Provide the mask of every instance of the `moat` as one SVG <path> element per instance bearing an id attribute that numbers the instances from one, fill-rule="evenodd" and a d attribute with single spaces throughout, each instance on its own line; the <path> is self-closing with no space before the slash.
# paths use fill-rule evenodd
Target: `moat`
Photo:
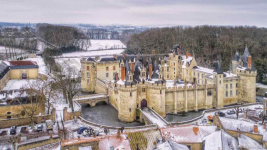
<path id="1" fill-rule="evenodd" d="M 86 104 L 82 104 L 82 117 L 87 120 L 94 123 L 110 126 L 115 126 L 120 127 L 124 126 L 125 127 L 137 126 L 141 126 L 145 125 L 139 122 L 134 122 L 130 123 L 120 122 L 118 119 L 118 111 L 113 107 L 103 102 L 104 103 L 99 103 L 94 107 L 90 107 L 90 106 Z M 190 112 L 185 115 L 180 114 L 176 115 L 169 115 L 171 114 L 166 115 L 165 119 L 169 122 L 176 122 L 187 121 L 195 118 L 200 116 L 201 115 L 203 111 L 200 111 L 196 112 Z"/>

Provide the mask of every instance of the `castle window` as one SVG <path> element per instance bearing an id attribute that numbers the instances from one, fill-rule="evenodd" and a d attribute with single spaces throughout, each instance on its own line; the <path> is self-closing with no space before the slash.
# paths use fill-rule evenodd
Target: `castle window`
<path id="1" fill-rule="evenodd" d="M 175 72 L 175 67 L 174 70 Z"/>
<path id="2" fill-rule="evenodd" d="M 87 83 L 88 85 L 90 81 L 88 80 L 90 79 L 87 79 Z"/>
<path id="3" fill-rule="evenodd" d="M 228 97 L 228 91 L 226 91 L 226 97 Z"/>
<path id="4" fill-rule="evenodd" d="M 139 104 L 137 104 L 137 108 L 139 108 Z"/>
<path id="5" fill-rule="evenodd" d="M 129 112 L 131 112 L 131 108 L 129 108 Z"/>
<path id="6" fill-rule="evenodd" d="M 238 88 L 238 83 L 236 83 L 236 88 Z"/>
<path id="7" fill-rule="evenodd" d="M 198 72 L 198 76 L 199 78 L 199 74 Z"/>
<path id="8" fill-rule="evenodd" d="M 175 62 L 174 65 L 175 67 Z"/>
<path id="9" fill-rule="evenodd" d="M 106 77 L 108 78 L 109 77 L 109 73 L 106 73 Z"/>
<path id="10" fill-rule="evenodd" d="M 109 71 L 109 67 L 106 67 L 106 71 Z"/>
<path id="11" fill-rule="evenodd" d="M 87 66 L 87 70 L 89 71 L 90 70 L 90 66 Z"/>
<path id="12" fill-rule="evenodd" d="M 169 79 L 169 75 L 167 75 L 167 79 Z"/>
<path id="13" fill-rule="evenodd" d="M 142 72 L 142 77 L 145 77 L 145 72 Z"/>
<path id="14" fill-rule="evenodd" d="M 87 72 L 87 78 L 91 77 L 90 76 L 89 72 Z"/>
<path id="15" fill-rule="evenodd" d="M 232 97 L 232 91 L 230 91 L 230 97 Z"/>
<path id="16" fill-rule="evenodd" d="M 132 80 L 132 76 L 130 76 L 130 80 Z"/>
<path id="17" fill-rule="evenodd" d="M 204 78 L 204 74 L 202 74 L 202 78 Z"/>
<path id="18" fill-rule="evenodd" d="M 145 88 L 142 88 L 142 92 L 145 92 Z"/>
<path id="19" fill-rule="evenodd" d="M 162 66 L 162 72 L 164 72 L 164 68 Z"/>
<path id="20" fill-rule="evenodd" d="M 167 67 L 167 71 L 169 71 L 169 67 Z"/>
<path id="21" fill-rule="evenodd" d="M 228 89 L 228 84 L 226 84 L 226 89 Z"/>
<path id="22" fill-rule="evenodd" d="M 232 82 L 230 85 L 230 89 L 232 89 Z"/>
<path id="23" fill-rule="evenodd" d="M 130 96 L 132 96 L 132 92 L 130 92 Z"/>
<path id="24" fill-rule="evenodd" d="M 194 75 L 195 77 L 195 73 L 194 71 Z"/>
<path id="25" fill-rule="evenodd" d="M 219 81 L 219 84 L 221 84 L 221 81 Z"/>
<path id="26" fill-rule="evenodd" d="M 162 90 L 160 90 L 160 94 L 162 94 Z"/>
<path id="27" fill-rule="evenodd" d="M 174 74 L 175 76 L 175 71 Z"/>
<path id="28" fill-rule="evenodd" d="M 212 95 L 212 91 L 210 89 L 207 93 L 208 96 L 211 96 Z"/>
<path id="29" fill-rule="evenodd" d="M 116 70 L 116 66 L 113 66 L 113 70 Z"/>

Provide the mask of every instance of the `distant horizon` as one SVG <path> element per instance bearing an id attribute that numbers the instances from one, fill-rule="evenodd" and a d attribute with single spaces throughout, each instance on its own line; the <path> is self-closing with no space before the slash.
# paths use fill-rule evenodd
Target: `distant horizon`
<path id="1" fill-rule="evenodd" d="M 177 24 L 177 25 L 172 24 L 166 25 L 168 24 L 156 25 L 139 25 L 123 24 L 102 24 L 86 23 L 55 23 L 39 22 L 10 22 L 0 21 L 0 24 L 4 23 L 15 24 L 44 24 L 61 25 L 86 25 L 103 26 L 125 26 L 142 27 L 150 28 L 157 27 L 161 28 L 168 27 L 172 27 L 183 26 L 188 27 L 205 26 L 214 26 L 221 27 L 219 26 L 226 27 L 241 27 L 239 26 L 246 27 L 252 27 L 263 28 L 267 28 L 267 27 L 263 26 L 249 25 L 212 25 L 208 24 L 192 25 L 181 25 Z"/>

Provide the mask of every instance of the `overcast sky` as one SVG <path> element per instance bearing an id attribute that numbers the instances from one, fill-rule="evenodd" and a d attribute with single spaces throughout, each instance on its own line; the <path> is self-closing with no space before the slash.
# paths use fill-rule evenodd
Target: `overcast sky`
<path id="1" fill-rule="evenodd" d="M 0 0 L 0 22 L 9 22 L 38 23 L 42 22 L 51 23 L 84 23 L 108 25 L 113 24 L 144 25 L 224 25 L 245 25 L 263 27 L 267 27 L 267 0 Z"/>

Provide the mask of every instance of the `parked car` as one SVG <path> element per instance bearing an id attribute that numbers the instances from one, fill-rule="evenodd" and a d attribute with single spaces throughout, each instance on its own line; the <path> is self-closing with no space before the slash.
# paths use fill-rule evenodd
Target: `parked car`
<path id="1" fill-rule="evenodd" d="M 228 115 L 235 114 L 235 111 L 233 110 L 228 110 L 227 113 Z"/>
<path id="2" fill-rule="evenodd" d="M 218 111 L 220 112 L 215 112 L 215 116 L 219 116 L 224 117 L 225 115 L 225 113 Z"/>
<path id="3" fill-rule="evenodd" d="M 12 126 L 10 129 L 10 135 L 15 134 L 16 134 L 16 131 L 17 127 L 16 126 Z"/>
<path id="4" fill-rule="evenodd" d="M 39 125 L 37 125 L 37 131 L 39 132 L 43 131 L 43 125 L 41 124 Z"/>
<path id="5" fill-rule="evenodd" d="M 99 136 L 99 130 L 94 130 L 95 135 L 98 136 Z"/>
<path id="6" fill-rule="evenodd" d="M 210 115 L 207 117 L 209 121 L 213 121 L 213 115 Z"/>
<path id="7" fill-rule="evenodd" d="M 46 120 L 46 127 L 47 131 L 52 130 L 53 130 L 53 124 L 52 120 Z"/>
<path id="8" fill-rule="evenodd" d="M 89 128 L 85 127 L 80 127 L 77 131 L 78 134 L 82 134 L 84 130 L 87 130 L 85 129 L 89 130 Z"/>

